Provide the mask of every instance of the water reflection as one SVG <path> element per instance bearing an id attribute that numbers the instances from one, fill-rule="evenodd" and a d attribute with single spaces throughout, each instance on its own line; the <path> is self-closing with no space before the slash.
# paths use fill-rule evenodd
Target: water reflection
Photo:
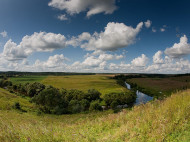
<path id="1" fill-rule="evenodd" d="M 148 102 L 149 101 L 153 100 L 153 97 L 147 95 L 137 90 L 136 93 L 137 97 L 136 100 L 135 105 L 144 104 Z M 131 88 L 130 84 L 129 84 L 125 82 L 127 88 L 130 90 Z"/>

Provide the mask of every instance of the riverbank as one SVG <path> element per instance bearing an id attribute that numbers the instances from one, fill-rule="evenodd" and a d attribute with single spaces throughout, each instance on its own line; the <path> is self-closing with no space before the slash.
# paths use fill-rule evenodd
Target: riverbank
<path id="1" fill-rule="evenodd" d="M 137 95 L 136 100 L 134 104 L 135 105 L 144 104 L 154 99 L 152 98 L 154 97 L 152 97 L 147 94 L 143 94 L 145 93 L 138 91 L 140 90 L 136 90 L 136 88 L 131 88 L 131 85 L 126 82 L 125 83 L 125 84 L 128 90 L 129 88 L 129 90 L 134 89 L 136 92 L 136 97 Z"/>

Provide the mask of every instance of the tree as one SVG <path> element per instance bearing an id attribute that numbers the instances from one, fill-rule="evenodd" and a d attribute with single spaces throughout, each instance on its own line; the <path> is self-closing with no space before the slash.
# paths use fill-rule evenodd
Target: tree
<path id="1" fill-rule="evenodd" d="M 99 100 L 101 95 L 102 94 L 98 91 L 94 89 L 90 89 L 89 88 L 88 93 L 85 94 L 85 99 L 89 100 L 90 102 L 94 100 Z"/>
<path id="2" fill-rule="evenodd" d="M 102 111 L 102 108 L 98 100 L 91 102 L 89 110 L 91 111 L 95 110 Z"/>

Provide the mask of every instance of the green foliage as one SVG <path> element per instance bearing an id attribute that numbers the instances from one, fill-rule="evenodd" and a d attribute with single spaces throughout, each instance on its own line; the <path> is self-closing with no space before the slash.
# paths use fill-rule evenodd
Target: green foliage
<path id="1" fill-rule="evenodd" d="M 101 93 L 98 91 L 94 89 L 89 89 L 85 96 L 85 99 L 90 100 L 88 101 L 99 100 L 100 99 Z"/>
<path id="2" fill-rule="evenodd" d="M 136 94 L 131 92 L 132 93 L 112 93 L 104 95 L 104 96 L 103 98 L 107 105 L 109 106 L 114 102 L 115 105 L 116 101 L 119 105 L 130 104 L 134 102 L 136 98 Z"/>
<path id="3" fill-rule="evenodd" d="M 42 84 L 37 82 L 33 82 L 35 83 L 31 83 L 25 84 L 25 85 L 27 89 L 27 94 L 29 97 L 33 97 L 38 94 L 43 90 L 45 89 L 45 85 Z"/>
<path id="4" fill-rule="evenodd" d="M 7 80 L 1 79 L 0 82 L 0 87 L 3 87 L 1 88 L 5 87 L 12 86 L 12 82 Z"/>
<path id="5" fill-rule="evenodd" d="M 110 106 L 112 109 L 116 109 L 119 104 L 115 99 L 110 105 Z"/>
<path id="6" fill-rule="evenodd" d="M 91 111 L 95 111 L 93 110 L 98 111 L 96 110 L 101 111 L 102 111 L 102 108 L 99 101 L 97 100 L 90 103 L 90 107 L 89 110 Z"/>

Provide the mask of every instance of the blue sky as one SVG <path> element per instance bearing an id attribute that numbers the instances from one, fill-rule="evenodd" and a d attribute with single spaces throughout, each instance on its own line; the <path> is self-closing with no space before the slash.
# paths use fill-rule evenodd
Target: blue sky
<path id="1" fill-rule="evenodd" d="M 5 71 L 36 71 L 91 72 L 122 72 L 131 73 L 135 72 L 146 73 L 190 73 L 190 45 L 188 41 L 190 37 L 189 29 L 190 21 L 190 1 L 186 0 L 178 0 L 174 1 L 164 0 L 155 1 L 149 0 L 92 0 L 39 0 L 0 0 L 0 7 L 0 70 Z"/>

